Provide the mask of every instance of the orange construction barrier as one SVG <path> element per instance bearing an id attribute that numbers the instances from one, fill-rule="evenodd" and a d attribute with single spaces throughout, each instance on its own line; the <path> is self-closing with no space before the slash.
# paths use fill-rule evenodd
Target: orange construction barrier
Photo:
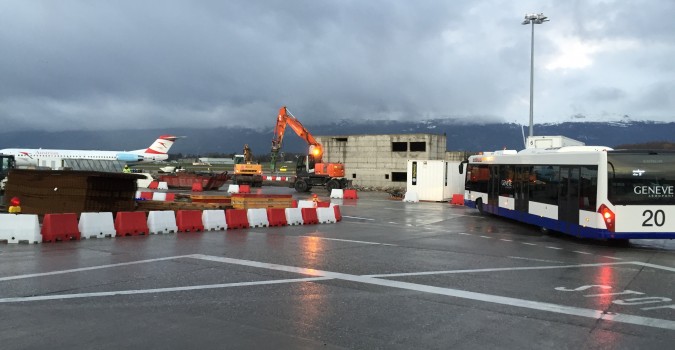
<path id="1" fill-rule="evenodd" d="M 298 201 L 294 199 L 293 201 L 292 199 L 292 203 L 291 208 L 298 208 Z"/>
<path id="2" fill-rule="evenodd" d="M 147 200 L 152 200 L 153 196 L 153 192 L 141 192 L 141 197 L 139 198 Z"/>
<path id="3" fill-rule="evenodd" d="M 202 220 L 202 210 L 177 210 L 176 213 L 176 224 L 179 232 L 191 232 L 204 231 L 204 226 Z"/>
<path id="4" fill-rule="evenodd" d="M 453 194 L 452 201 L 451 199 L 451 204 L 456 205 L 464 205 L 464 196 L 461 194 Z"/>
<path id="5" fill-rule="evenodd" d="M 316 210 L 316 208 L 301 208 L 301 210 L 303 221 L 305 225 L 310 224 L 318 224 L 318 218 Z"/>
<path id="6" fill-rule="evenodd" d="M 228 224 L 228 229 L 249 228 L 250 226 L 247 215 L 247 209 L 228 209 L 225 211 L 227 226 Z"/>
<path id="7" fill-rule="evenodd" d="M 117 212 L 115 219 L 114 225 L 116 233 L 116 236 L 127 236 L 146 235 L 149 231 L 145 212 Z"/>
<path id="8" fill-rule="evenodd" d="M 168 193 L 167 192 L 165 201 L 170 202 L 176 201 L 175 200 L 176 194 L 174 193 Z"/>
<path id="9" fill-rule="evenodd" d="M 74 213 L 65 213 L 63 214 L 45 214 L 41 230 L 42 238 L 42 242 L 55 242 L 58 240 L 64 241 L 73 239 L 76 240 L 80 240 L 81 236 L 78 226 L 78 216 Z"/>
<path id="10" fill-rule="evenodd" d="M 346 199 L 358 199 L 357 191 L 354 189 L 344 189 L 343 194 L 343 198 Z"/>
<path id="11" fill-rule="evenodd" d="M 318 201 L 320 202 L 316 202 L 317 208 L 323 207 L 327 208 L 330 207 L 331 202 L 322 202 Z"/>
<path id="12" fill-rule="evenodd" d="M 250 194 L 250 185 L 239 185 L 239 194 Z"/>
<path id="13" fill-rule="evenodd" d="M 148 189 L 157 189 L 159 184 L 159 181 L 151 181 L 149 185 L 148 184 Z"/>
<path id="14" fill-rule="evenodd" d="M 267 208 L 267 214 L 269 225 L 270 226 L 285 226 L 287 225 L 287 221 L 285 212 L 285 208 Z"/>
<path id="15" fill-rule="evenodd" d="M 194 192 L 202 192 L 203 190 L 203 186 L 201 182 L 194 182 L 193 184 L 192 182 L 192 186 L 191 190 Z"/>

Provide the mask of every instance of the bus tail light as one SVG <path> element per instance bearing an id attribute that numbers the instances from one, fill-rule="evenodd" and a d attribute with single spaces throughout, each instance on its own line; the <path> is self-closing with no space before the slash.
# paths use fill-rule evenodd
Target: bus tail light
<path id="1" fill-rule="evenodd" d="M 612 232 L 616 231 L 615 230 L 615 215 L 608 207 L 603 204 L 599 207 L 598 211 L 602 216 L 603 219 L 606 224 L 607 229 Z"/>

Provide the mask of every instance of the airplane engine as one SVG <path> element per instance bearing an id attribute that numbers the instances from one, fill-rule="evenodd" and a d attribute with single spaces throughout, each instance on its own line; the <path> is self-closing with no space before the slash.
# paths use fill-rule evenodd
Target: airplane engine
<path id="1" fill-rule="evenodd" d="M 142 155 L 130 153 L 119 153 L 116 155 L 116 159 L 120 161 L 129 162 L 137 162 L 142 161 L 144 157 Z"/>

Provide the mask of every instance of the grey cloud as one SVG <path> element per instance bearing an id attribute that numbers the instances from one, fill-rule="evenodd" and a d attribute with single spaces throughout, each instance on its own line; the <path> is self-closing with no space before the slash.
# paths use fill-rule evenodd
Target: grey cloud
<path id="1" fill-rule="evenodd" d="M 478 117 L 526 122 L 529 75 L 529 29 L 519 24 L 525 12 L 544 11 L 553 21 L 537 28 L 536 49 L 538 63 L 556 49 L 548 33 L 558 33 L 595 38 L 627 37 L 646 42 L 658 41 L 658 52 L 630 52 L 624 57 L 603 58 L 602 67 L 592 72 L 546 72 L 536 66 L 537 110 L 551 118 L 564 118 L 582 109 L 589 120 L 606 110 L 593 99 L 575 100 L 573 109 L 569 101 L 580 91 L 591 91 L 599 102 L 613 98 L 637 99 L 636 92 L 619 83 L 595 90 L 596 83 L 615 68 L 630 77 L 641 76 L 646 85 L 656 71 L 669 72 L 674 45 L 672 24 L 658 24 L 656 36 L 647 16 L 642 14 L 629 24 L 636 5 L 621 3 L 554 2 L 514 4 L 496 0 L 465 2 L 431 1 L 319 1 L 301 0 L 279 1 L 232 0 L 226 1 L 14 1 L 6 1 L 0 14 L 0 45 L 4 54 L 0 56 L 0 121 L 14 120 L 7 129 L 82 129 L 167 126 L 178 127 L 239 125 L 254 128 L 271 128 L 279 106 L 286 105 L 305 123 L 371 119 L 418 119 L 452 116 L 456 119 L 474 120 Z M 663 0 L 641 5 L 647 10 L 674 13 L 673 7 Z M 590 30 L 587 22 L 606 11 L 610 12 L 601 30 Z M 661 103 L 664 109 L 654 108 L 651 115 L 668 116 L 667 104 Z M 640 114 L 635 105 L 626 104 L 623 113 Z"/>

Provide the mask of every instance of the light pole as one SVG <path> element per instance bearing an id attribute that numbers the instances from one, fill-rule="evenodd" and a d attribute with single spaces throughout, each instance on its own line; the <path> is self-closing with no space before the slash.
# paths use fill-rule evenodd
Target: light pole
<path id="1" fill-rule="evenodd" d="M 543 15 L 543 12 L 538 14 L 526 14 L 524 21 L 521 23 L 524 25 L 532 24 L 531 35 L 531 60 L 530 83 L 530 99 L 529 122 L 529 136 L 533 136 L 533 75 L 534 53 L 534 24 L 541 24 L 544 22 L 549 21 L 547 17 Z"/>

